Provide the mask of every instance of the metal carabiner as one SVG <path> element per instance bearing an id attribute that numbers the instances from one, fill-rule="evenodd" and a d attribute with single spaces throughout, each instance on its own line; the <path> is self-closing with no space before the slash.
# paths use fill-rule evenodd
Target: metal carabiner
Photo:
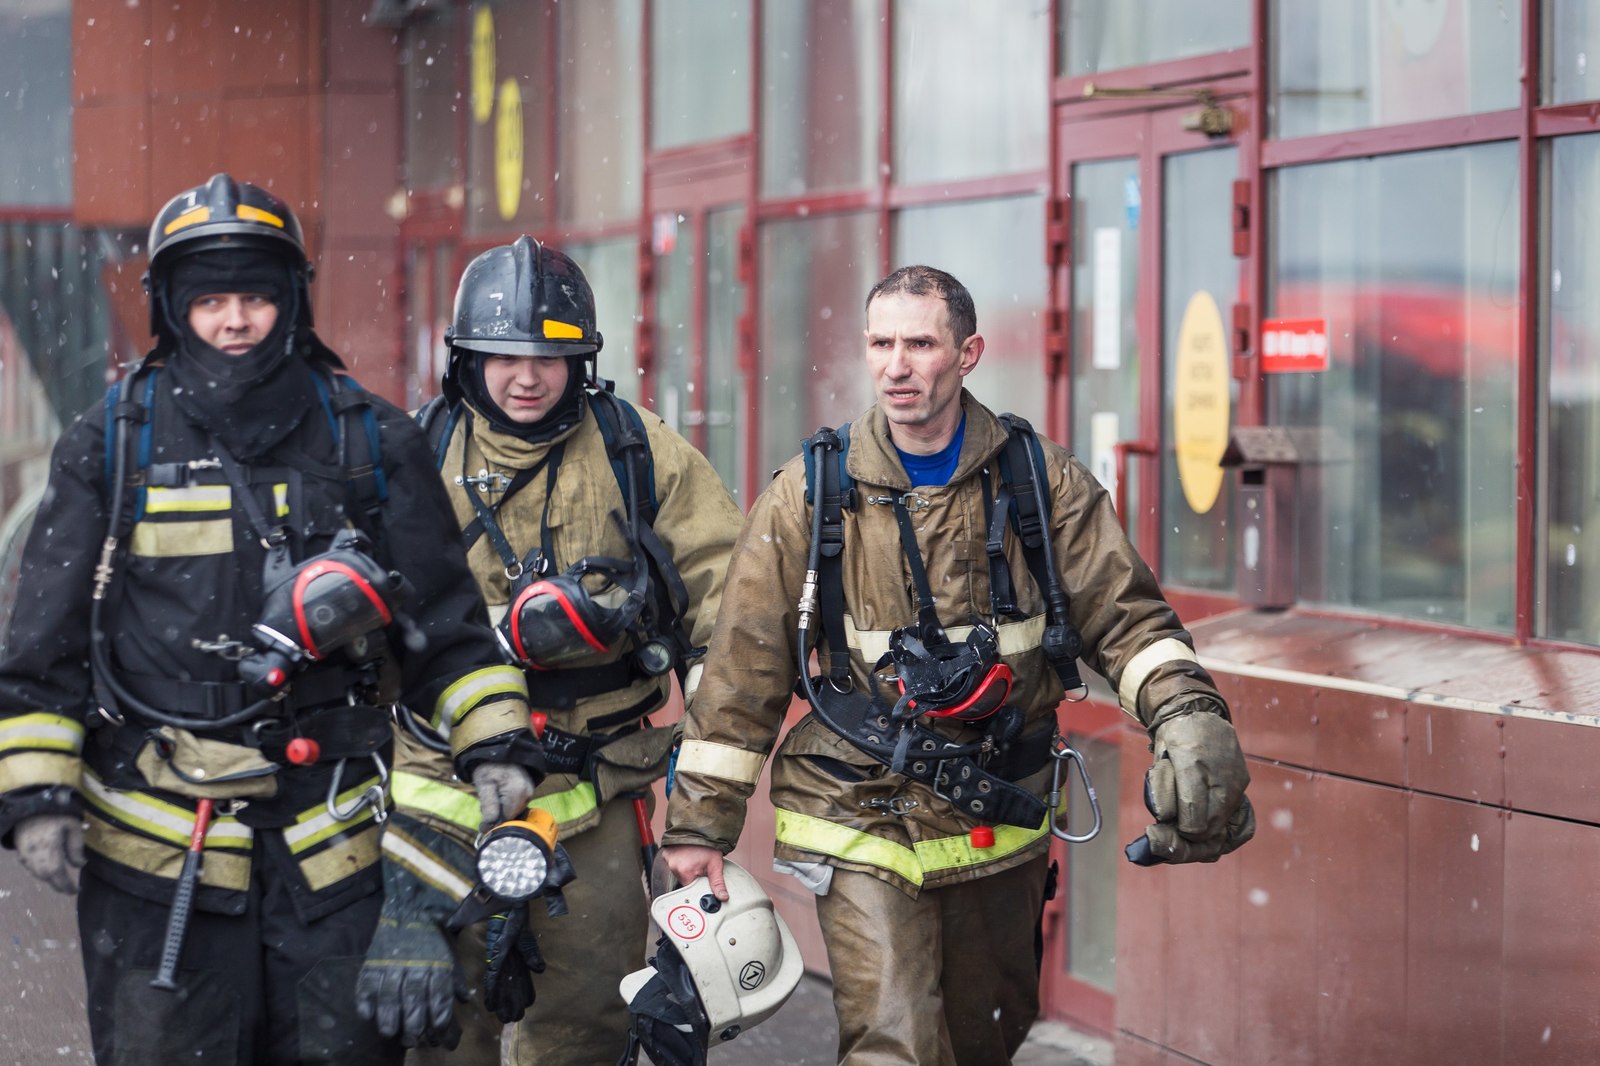
<path id="1" fill-rule="evenodd" d="M 1048 800 L 1051 834 L 1058 838 L 1069 843 L 1087 843 L 1100 833 L 1103 820 L 1098 798 L 1084 760 L 1080 753 L 1068 746 L 1064 738 L 1057 735 L 1052 742 L 1051 756 L 1055 763 L 1052 770 L 1052 782 Z M 1057 813 L 1062 803 L 1062 768 L 1067 767 L 1068 786 L 1070 786 L 1070 770 L 1069 761 L 1078 767 L 1093 814 L 1093 826 L 1087 833 L 1082 835 L 1074 835 L 1058 826 Z M 1070 818 L 1070 803 L 1068 813 Z"/>
<path id="2" fill-rule="evenodd" d="M 372 806 L 374 820 L 380 824 L 387 820 L 388 814 L 385 803 L 386 789 L 389 778 L 388 769 L 378 754 L 370 755 L 377 769 L 379 780 L 364 791 L 349 808 L 341 808 L 338 803 L 339 789 L 347 759 L 339 759 L 331 779 L 326 799 L 326 808 L 330 816 L 341 822 L 347 822 L 355 818 L 365 807 Z"/>

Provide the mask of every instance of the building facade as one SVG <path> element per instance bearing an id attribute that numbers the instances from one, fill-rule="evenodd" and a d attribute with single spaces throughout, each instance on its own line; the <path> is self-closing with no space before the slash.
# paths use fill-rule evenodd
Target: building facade
<path id="1" fill-rule="evenodd" d="M 1058 849 L 1063 890 L 1045 912 L 1045 1013 L 1115 1037 L 1119 1063 L 1572 1062 L 1600 1060 L 1600 924 L 1585 919 L 1600 882 L 1600 595 L 1600 67 L 1600 12 L 1582 0 L 512 0 L 293 0 L 267 5 L 217 0 L 0 0 L 0 109 L 0 177 L 0 505 L 16 513 L 50 438 L 143 343 L 141 231 L 165 197 L 222 169 L 269 186 L 296 206 L 316 247 L 318 328 L 372 386 L 414 406 L 437 387 L 456 279 L 472 254 L 525 232 L 559 244 L 582 263 L 597 289 L 605 374 L 703 448 L 744 504 L 814 427 L 851 418 L 872 400 L 860 362 L 863 294 L 892 267 L 919 260 L 947 268 L 972 287 L 988 349 L 971 387 L 990 406 L 1023 414 L 1075 450 L 1107 486 L 1233 705 L 1254 778 L 1258 839 L 1215 867 L 1136 870 L 1119 853 L 1146 821 L 1140 796 L 1148 743 L 1102 686 L 1061 713 L 1106 802 L 1106 829 L 1093 844 Z M 770 886 L 823 966 L 804 891 L 776 877 Z M 763 870 L 772 814 L 754 809 L 742 853 Z"/>

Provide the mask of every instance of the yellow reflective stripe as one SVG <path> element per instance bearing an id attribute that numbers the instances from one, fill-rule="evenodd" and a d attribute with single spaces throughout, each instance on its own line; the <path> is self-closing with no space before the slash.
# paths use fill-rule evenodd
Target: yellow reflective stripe
<path id="1" fill-rule="evenodd" d="M 243 219 L 263 222 L 280 229 L 285 227 L 284 219 L 275 214 L 247 204 L 239 204 L 236 209 L 236 217 Z"/>
<path id="2" fill-rule="evenodd" d="M 123 824 L 139 829 L 151 835 L 186 847 L 194 827 L 194 812 L 143 793 L 110 789 L 101 783 L 92 772 L 85 772 L 82 779 L 84 794 L 90 804 Z M 213 819 L 205 838 L 207 846 L 250 847 L 254 832 L 231 816 Z"/>
<path id="3" fill-rule="evenodd" d="M 558 824 L 570 823 L 593 811 L 597 805 L 593 783 L 582 782 L 571 789 L 536 797 L 531 801 L 530 806 L 545 810 L 555 818 Z"/>
<path id="4" fill-rule="evenodd" d="M 760 753 L 732 746 L 697 740 L 683 740 L 676 766 L 676 773 L 697 773 L 737 783 L 754 785 L 758 780 L 766 758 Z"/>
<path id="5" fill-rule="evenodd" d="M 84 839 L 86 848 L 113 861 L 150 875 L 173 881 L 180 876 L 187 847 L 187 838 L 182 846 L 148 839 L 115 822 L 102 819 L 88 809 L 85 813 L 86 829 Z M 214 846 L 208 833 L 206 854 L 201 869 L 201 884 L 241 892 L 249 887 L 251 853 L 220 850 Z"/>
<path id="6" fill-rule="evenodd" d="M 364 806 L 352 819 L 339 820 L 328 810 L 325 803 L 305 811 L 298 816 L 296 825 L 285 828 L 283 834 L 292 854 L 298 854 L 329 838 L 352 828 L 358 823 L 374 817 L 374 808 L 370 805 Z M 374 776 L 335 797 L 335 805 L 345 810 L 379 780 Z"/>
<path id="7" fill-rule="evenodd" d="M 179 229 L 184 228 L 190 225 L 208 221 L 210 217 L 210 207 L 202 205 L 192 208 L 169 221 L 163 228 L 163 235 L 169 235 Z"/>
<path id="8" fill-rule="evenodd" d="M 1181 661 L 1198 662 L 1197 654 L 1186 644 L 1175 638 L 1163 638 L 1146 647 L 1132 657 L 1123 668 L 1118 684 L 1118 698 L 1122 710 L 1139 721 L 1144 722 L 1137 710 L 1137 700 L 1143 684 L 1154 671 L 1168 663 Z"/>
<path id="9" fill-rule="evenodd" d="M 277 483 L 272 486 L 276 517 L 288 516 L 289 510 L 287 498 L 288 487 L 287 483 Z"/>
<path id="10" fill-rule="evenodd" d="M 381 848 L 383 855 L 409 871 L 421 880 L 455 900 L 462 900 L 472 892 L 474 886 L 453 869 L 428 852 L 421 844 L 390 824 L 384 829 Z"/>
<path id="11" fill-rule="evenodd" d="M 473 793 L 457 789 L 438 781 L 398 770 L 391 776 L 391 789 L 396 806 L 425 812 L 475 833 L 479 830 L 483 818 L 480 803 Z"/>
<path id="12" fill-rule="evenodd" d="M 227 485 L 196 485 L 184 487 L 151 487 L 147 490 L 146 513 L 166 513 L 226 511 L 231 509 L 231 488 Z"/>
<path id="13" fill-rule="evenodd" d="M 37 751 L 19 751 L 0 760 L 0 793 L 8 793 L 22 788 L 57 785 L 76 786 L 82 765 L 78 752 L 61 753 Z"/>
<path id="14" fill-rule="evenodd" d="M 20 715 L 0 721 L 0 752 L 10 748 L 77 752 L 81 751 L 85 730 L 81 720 L 71 717 L 40 712 Z"/>
<path id="15" fill-rule="evenodd" d="M 920 887 L 924 879 L 922 866 L 916 853 L 911 849 L 868 833 L 822 819 L 776 807 L 776 840 L 807 851 L 862 864 L 875 866 L 897 874 L 912 884 Z"/>
<path id="16" fill-rule="evenodd" d="M 527 684 L 521 669 L 510 665 L 498 665 L 473 671 L 449 686 L 439 697 L 432 720 L 436 729 L 459 722 L 472 708 L 492 697 L 520 697 L 527 700 Z"/>
<path id="17" fill-rule="evenodd" d="M 299 861 L 299 866 L 310 888 L 314 891 L 319 891 L 372 866 L 379 858 L 381 829 L 377 826 L 372 826 L 311 856 Z"/>
<path id="18" fill-rule="evenodd" d="M 1024 654 L 1041 646 L 1047 618 L 1042 614 L 1017 621 L 1002 623 L 996 628 L 999 655 L 1014 656 Z M 888 654 L 891 630 L 857 630 L 848 613 L 845 617 L 846 642 L 849 647 L 859 652 L 865 661 L 873 664 Z M 959 643 L 966 640 L 974 628 L 969 625 L 949 627 L 946 632 L 951 641 Z"/>
<path id="19" fill-rule="evenodd" d="M 1005 857 L 1030 845 L 1049 832 L 1048 819 L 1035 829 L 1006 825 L 993 826 L 995 842 L 993 846 L 981 849 L 972 847 L 968 833 L 916 842 L 914 847 L 924 872 L 930 872 L 983 864 Z"/>
<path id="20" fill-rule="evenodd" d="M 234 537 L 232 518 L 155 523 L 142 521 L 134 527 L 130 543 L 130 551 L 135 555 L 150 558 L 177 557 L 222 554 L 233 551 Z"/>

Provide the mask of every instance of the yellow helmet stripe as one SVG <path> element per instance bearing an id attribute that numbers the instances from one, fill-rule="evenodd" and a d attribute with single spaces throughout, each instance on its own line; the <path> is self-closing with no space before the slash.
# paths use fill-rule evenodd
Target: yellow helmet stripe
<path id="1" fill-rule="evenodd" d="M 284 220 L 277 215 L 249 205 L 242 204 L 237 207 L 237 216 L 242 219 L 263 222 L 281 229 L 285 226 Z"/>
<path id="2" fill-rule="evenodd" d="M 582 339 L 583 333 L 579 327 L 554 320 L 546 319 L 543 323 L 543 334 L 546 339 Z"/>
<path id="3" fill-rule="evenodd" d="M 210 221 L 210 208 L 203 205 L 188 210 L 170 221 L 163 229 L 163 235 L 169 235 L 178 230 L 194 224 Z"/>

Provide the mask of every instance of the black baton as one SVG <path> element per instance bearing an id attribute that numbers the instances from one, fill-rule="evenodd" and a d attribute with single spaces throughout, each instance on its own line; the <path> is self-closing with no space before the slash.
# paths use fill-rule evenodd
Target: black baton
<path id="1" fill-rule="evenodd" d="M 192 908 L 201 870 L 203 844 L 213 812 L 213 800 L 204 797 L 198 801 L 193 832 L 177 885 L 170 914 L 157 976 L 151 982 L 151 987 L 171 991 L 177 990 L 175 975 Z"/>

